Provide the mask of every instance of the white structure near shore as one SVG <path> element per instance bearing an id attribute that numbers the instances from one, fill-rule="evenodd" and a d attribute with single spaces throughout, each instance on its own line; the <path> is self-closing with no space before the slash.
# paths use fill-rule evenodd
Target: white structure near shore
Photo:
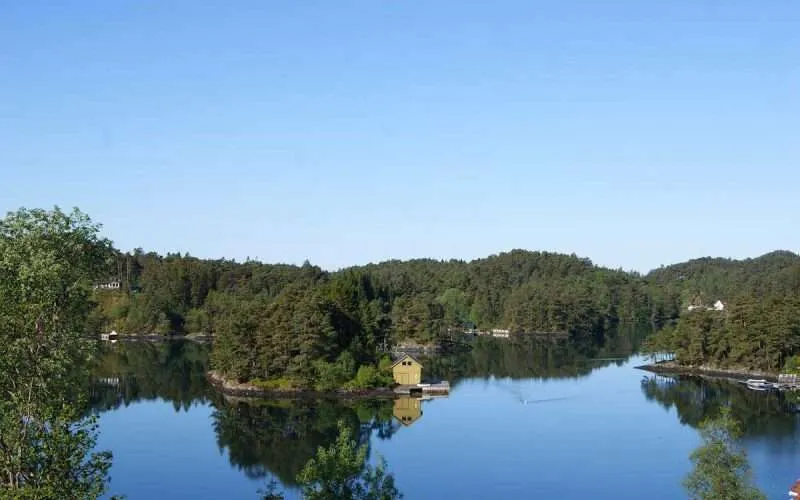
<path id="1" fill-rule="evenodd" d="M 691 312 L 699 310 L 716 311 L 721 312 L 725 310 L 725 304 L 721 300 L 717 300 L 713 305 L 708 307 L 701 305 L 692 304 L 687 307 L 687 311 Z"/>
<path id="2" fill-rule="evenodd" d="M 101 341 L 105 341 L 116 342 L 118 339 L 118 333 L 113 330 L 109 333 L 103 333 L 100 335 Z"/>

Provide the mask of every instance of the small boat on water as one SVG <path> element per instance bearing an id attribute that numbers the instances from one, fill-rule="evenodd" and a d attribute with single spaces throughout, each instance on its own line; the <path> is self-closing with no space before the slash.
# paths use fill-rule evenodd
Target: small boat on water
<path id="1" fill-rule="evenodd" d="M 764 391 L 762 390 L 772 389 L 775 385 L 763 379 L 747 379 L 746 384 L 750 389 Z"/>

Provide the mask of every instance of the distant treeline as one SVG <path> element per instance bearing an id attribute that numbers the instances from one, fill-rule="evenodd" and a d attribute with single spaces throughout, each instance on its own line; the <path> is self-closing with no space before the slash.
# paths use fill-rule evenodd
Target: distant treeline
<path id="1" fill-rule="evenodd" d="M 139 251 L 118 254 L 109 271 L 109 280 L 119 280 L 120 290 L 98 289 L 92 323 L 94 331 L 116 330 L 125 333 L 206 333 L 215 335 L 213 363 L 215 367 L 241 380 L 288 378 L 312 380 L 323 370 L 343 379 L 344 375 L 335 371 L 354 371 L 358 366 L 377 363 L 381 351 L 397 341 L 436 342 L 452 329 L 474 326 L 481 328 L 506 328 L 512 331 L 564 331 L 580 342 L 591 341 L 602 346 L 623 325 L 647 325 L 655 329 L 677 324 L 689 305 L 716 301 L 735 302 L 740 297 L 762 297 L 797 294 L 800 289 L 800 256 L 787 252 L 777 252 L 750 260 L 701 259 L 656 270 L 647 275 L 604 268 L 573 255 L 517 250 L 472 261 L 423 259 L 407 261 L 392 261 L 328 272 L 307 262 L 300 266 L 200 259 L 174 254 L 165 256 Z M 312 366 L 317 359 L 337 366 Z"/>
<path id="2" fill-rule="evenodd" d="M 259 300 L 266 306 L 282 298 L 307 298 L 321 289 L 328 289 L 326 295 L 350 295 L 336 298 L 346 308 L 352 309 L 374 301 L 375 313 L 398 339 L 413 339 L 423 342 L 435 340 L 446 328 L 471 324 L 484 328 L 507 328 L 513 331 L 565 331 L 598 323 L 607 326 L 622 322 L 646 322 L 668 318 L 654 318 L 645 280 L 639 275 L 595 266 L 587 259 L 558 254 L 517 250 L 473 262 L 428 260 L 390 261 L 328 273 L 307 262 L 301 266 L 267 264 L 251 261 L 242 263 L 226 260 L 204 260 L 176 254 L 160 255 L 139 251 L 118 255 L 108 281 L 120 281 L 120 290 L 98 290 L 96 296 L 100 305 L 92 320 L 97 331 L 112 329 L 127 333 L 218 333 L 220 316 L 236 302 Z"/>

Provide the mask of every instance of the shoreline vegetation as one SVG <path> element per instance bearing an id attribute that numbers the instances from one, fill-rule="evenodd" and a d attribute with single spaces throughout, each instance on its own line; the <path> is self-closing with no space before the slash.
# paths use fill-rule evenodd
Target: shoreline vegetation
<path id="1" fill-rule="evenodd" d="M 496 330 L 512 334 L 522 332 L 563 332 L 567 342 L 598 347 L 617 340 L 620 331 L 666 320 L 650 300 L 646 282 L 639 274 L 604 268 L 574 255 L 517 250 L 470 261 L 421 259 L 406 261 L 394 260 L 328 272 L 307 262 L 300 266 L 201 259 L 177 254 L 160 255 L 137 250 L 131 253 L 118 252 L 108 268 L 108 278 L 94 284 L 96 306 L 89 320 L 95 332 L 119 331 L 119 339 L 156 339 L 150 335 L 130 336 L 124 332 L 152 332 L 165 335 L 205 331 L 213 336 L 211 368 L 227 380 L 250 384 L 246 387 L 228 385 L 228 392 L 256 394 L 298 393 L 319 394 L 342 393 L 349 395 L 388 391 L 393 381 L 387 352 L 428 353 L 433 345 L 458 344 L 466 332 Z"/>
<path id="2" fill-rule="evenodd" d="M 520 332 L 563 332 L 565 342 L 591 351 L 619 341 L 621 331 L 645 326 L 656 333 L 647 341 L 645 353 L 675 352 L 676 365 L 657 365 L 652 370 L 742 376 L 775 374 L 800 368 L 800 255 L 781 250 L 746 260 L 702 258 L 657 269 L 645 274 L 605 268 L 575 255 L 515 250 L 469 261 L 424 259 L 387 261 L 330 272 L 306 262 L 301 266 L 250 261 L 212 260 L 177 254 L 160 255 L 139 250 L 115 253 L 108 266 L 105 279 L 95 283 L 89 324 L 94 332 L 118 331 L 120 340 L 188 339 L 212 342 L 211 368 L 226 379 L 247 384 L 227 391 L 251 394 L 358 394 L 390 386 L 392 381 L 383 357 L 390 351 L 425 352 L 433 345 L 458 345 L 470 331 L 499 331 L 516 338 Z"/>
<path id="3" fill-rule="evenodd" d="M 256 382 L 236 382 L 225 377 L 217 371 L 212 370 L 207 373 L 207 378 L 212 387 L 226 396 L 241 398 L 288 399 L 363 399 L 394 398 L 398 396 L 391 387 L 365 388 L 339 388 L 327 390 L 320 390 L 309 388 L 273 385 L 271 386 L 260 384 Z"/>
<path id="4" fill-rule="evenodd" d="M 698 365 L 684 365 L 671 360 L 669 361 L 661 361 L 638 366 L 635 368 L 645 371 L 661 375 L 685 375 L 704 376 L 718 378 L 730 378 L 740 380 L 757 377 L 773 381 L 777 380 L 778 376 L 781 372 L 759 370 L 741 367 L 722 367 L 704 364 Z"/>

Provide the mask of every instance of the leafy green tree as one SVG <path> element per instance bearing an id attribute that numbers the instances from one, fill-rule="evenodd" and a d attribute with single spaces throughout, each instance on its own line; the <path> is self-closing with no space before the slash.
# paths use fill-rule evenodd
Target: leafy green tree
<path id="1" fill-rule="evenodd" d="M 87 363 L 93 356 L 95 344 L 84 337 L 91 304 L 91 284 L 106 267 L 109 243 L 98 237 L 99 227 L 77 209 L 68 215 L 57 208 L 51 211 L 21 209 L 0 220 L 0 391 L 3 395 L 0 405 L 0 496 L 14 498 L 58 499 L 71 498 L 97 498 L 104 494 L 111 461 L 111 453 L 94 451 L 97 431 L 94 419 L 82 417 L 85 398 Z"/>
<path id="2" fill-rule="evenodd" d="M 173 330 L 172 323 L 166 313 L 162 312 L 158 313 L 158 318 L 155 330 L 155 332 L 162 335 L 166 335 L 170 334 Z"/>
<path id="3" fill-rule="evenodd" d="M 703 444 L 692 453 L 691 458 L 694 467 L 685 480 L 684 485 L 691 499 L 696 500 L 766 500 L 766 496 L 753 486 L 751 470 L 744 450 L 735 441 L 742 435 L 738 422 L 733 418 L 729 409 L 725 407 L 718 418 L 704 421 L 699 428 Z"/>
<path id="4" fill-rule="evenodd" d="M 368 449 L 366 445 L 359 446 L 353 438 L 351 429 L 340 421 L 338 439 L 328 448 L 319 448 L 315 457 L 308 462 L 298 477 L 304 499 L 312 500 L 390 500 L 402 498 L 394 483 L 393 475 L 387 472 L 387 464 L 382 458 L 376 467 L 367 463 Z"/>
<path id="5" fill-rule="evenodd" d="M 393 378 L 387 371 L 383 371 L 371 365 L 362 365 L 358 370 L 355 377 L 352 382 L 352 387 L 360 389 L 366 389 L 384 387 L 390 386 L 393 382 Z"/>
<path id="6" fill-rule="evenodd" d="M 436 300 L 443 306 L 444 322 L 446 326 L 462 326 L 469 318 L 469 313 L 470 309 L 467 297 L 464 291 L 456 288 L 449 288 L 442 293 Z"/>
<path id="7" fill-rule="evenodd" d="M 191 309 L 187 314 L 185 320 L 185 331 L 189 333 L 210 333 L 210 322 L 208 312 L 203 309 Z"/>

